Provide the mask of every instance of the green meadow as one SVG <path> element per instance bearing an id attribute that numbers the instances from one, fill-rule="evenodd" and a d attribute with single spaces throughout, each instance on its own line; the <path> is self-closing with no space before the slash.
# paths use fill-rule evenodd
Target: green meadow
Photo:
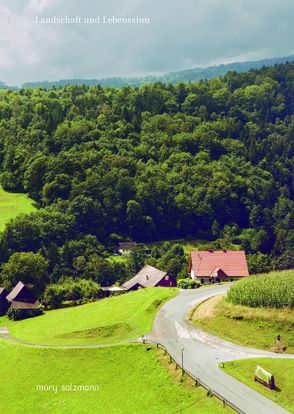
<path id="1" fill-rule="evenodd" d="M 158 414 L 181 413 L 224 414 L 230 412 L 217 399 L 207 396 L 207 392 L 202 387 L 197 387 L 186 378 L 182 381 L 179 377 L 180 370 L 175 371 L 154 346 L 148 351 L 145 345 L 135 343 L 107 346 L 106 342 L 113 342 L 133 339 L 149 331 L 155 315 L 162 304 L 177 294 L 177 288 L 158 288 L 154 289 L 144 289 L 119 296 L 104 299 L 85 305 L 46 312 L 44 316 L 17 322 L 9 321 L 7 317 L 0 318 L 0 326 L 7 326 L 14 337 L 41 344 L 62 345 L 81 345 L 75 348 L 44 348 L 11 343 L 4 340 L 0 341 L 1 364 L 0 371 L 0 413 L 15 414 L 20 412 L 26 414 L 34 412 L 50 414 L 78 414 L 100 412 L 112 414 Z M 101 347 L 82 347 L 82 345 L 105 344 Z"/>
<path id="2" fill-rule="evenodd" d="M 256 359 L 252 359 L 229 362 L 225 363 L 224 370 L 228 373 L 273 401 L 282 406 L 290 412 L 294 413 L 294 396 L 293 392 L 294 386 L 294 359 L 283 359 L 261 358 Z M 254 381 L 254 372 L 257 365 L 262 367 L 274 375 L 275 380 L 276 390 L 272 390 L 259 383 Z"/>
<path id="3" fill-rule="evenodd" d="M 35 210 L 35 208 L 33 205 L 33 201 L 28 197 L 24 194 L 18 193 L 11 193 L 7 192 L 0 188 L 0 231 L 3 231 L 7 222 L 11 219 L 22 213 L 29 213 Z"/>
<path id="4" fill-rule="evenodd" d="M 117 414 L 157 414 L 182 413 L 220 414 L 228 412 L 217 399 L 206 396 L 206 391 L 200 387 L 188 387 L 179 381 L 175 382 L 167 369 L 158 358 L 156 348 L 148 351 L 140 344 L 125 345 L 99 348 L 59 349 L 36 348 L 20 345 L 10 344 L 0 341 L 1 362 L 0 371 L 0 412 L 8 414 L 29 414 L 33 413 L 48 414 L 82 414 L 94 413 Z"/>
<path id="5" fill-rule="evenodd" d="M 178 288 L 152 288 L 150 289 L 144 289 L 117 296 L 107 298 L 94 302 L 80 306 L 49 311 L 42 316 L 15 322 L 9 320 L 7 316 L 0 318 L 0 326 L 8 326 L 11 336 L 31 343 L 55 345 L 74 345 L 104 343 L 135 339 L 149 332 L 155 315 L 163 303 L 177 294 Z"/>

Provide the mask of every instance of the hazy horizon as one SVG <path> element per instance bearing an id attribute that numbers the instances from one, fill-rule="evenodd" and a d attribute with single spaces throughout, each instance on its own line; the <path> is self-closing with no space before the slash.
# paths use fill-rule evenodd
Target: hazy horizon
<path id="1" fill-rule="evenodd" d="M 0 82 L 4 82 L 7 86 L 12 87 L 20 87 L 23 85 L 31 83 L 48 82 L 56 82 L 64 80 L 79 80 L 79 79 L 87 81 L 88 80 L 102 80 L 114 78 L 127 79 L 134 79 L 138 78 L 138 79 L 151 77 L 155 77 L 155 78 L 175 73 L 188 71 L 195 69 L 207 69 L 211 67 L 217 67 L 223 65 L 235 64 L 239 64 L 253 62 L 257 62 L 265 60 L 280 59 L 291 57 L 294 59 L 294 55 L 290 55 L 288 56 L 273 56 L 268 58 L 252 60 L 250 61 L 246 60 L 234 61 L 223 62 L 217 63 L 213 65 L 203 66 L 197 66 L 186 68 L 180 69 L 177 71 L 172 71 L 153 73 L 146 73 L 141 75 L 125 76 L 121 76 L 118 74 L 112 76 L 89 78 L 82 76 L 79 78 L 69 78 L 47 79 L 41 79 L 37 80 L 33 79 L 25 81 L 20 84 L 9 84 L 1 79 L 0 78 Z"/>
<path id="2" fill-rule="evenodd" d="M 153 0 L 109 0 L 106 6 L 104 2 L 70 0 L 65 4 L 60 0 L 2 0 L 0 7 L 0 26 L 2 34 L 0 41 L 0 80 L 10 85 L 20 85 L 27 82 L 48 81 L 77 78 L 88 79 L 100 79 L 110 77 L 131 77 L 156 76 L 172 72 L 230 63 L 260 60 L 293 55 L 294 51 L 292 40 L 294 33 L 292 18 L 294 7 L 292 0 L 261 0 L 257 2 L 253 0 L 186 0 L 184 6 L 177 1 L 162 0 L 159 4 Z"/>

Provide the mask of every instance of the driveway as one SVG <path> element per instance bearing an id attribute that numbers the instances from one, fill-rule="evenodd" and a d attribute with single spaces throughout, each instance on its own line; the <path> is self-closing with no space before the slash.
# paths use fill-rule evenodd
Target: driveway
<path id="1" fill-rule="evenodd" d="M 186 320 L 187 314 L 195 305 L 213 296 L 225 293 L 230 285 L 215 285 L 194 290 L 182 290 L 179 295 L 168 302 L 161 309 L 155 319 L 151 333 L 145 337 L 150 341 L 158 342 L 165 346 L 168 351 L 176 361 L 181 362 L 181 349 L 184 348 L 184 368 L 207 384 L 213 390 L 232 402 L 247 414 L 284 414 L 288 412 L 277 404 L 230 376 L 218 368 L 218 363 L 246 358 L 259 357 L 293 358 L 293 355 L 282 355 L 260 350 L 251 349 L 233 344 L 197 329 Z"/>

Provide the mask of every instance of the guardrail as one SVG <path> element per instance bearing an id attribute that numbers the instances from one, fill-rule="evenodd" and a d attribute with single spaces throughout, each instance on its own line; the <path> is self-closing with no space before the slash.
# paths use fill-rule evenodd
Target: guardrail
<path id="1" fill-rule="evenodd" d="M 224 406 L 228 406 L 238 413 L 239 414 L 246 414 L 244 411 L 237 407 L 234 403 L 227 399 L 207 385 L 207 384 L 198 377 L 196 377 L 186 369 L 182 367 L 178 361 L 174 359 L 164 346 L 161 344 L 156 342 L 155 345 L 156 343 L 157 348 L 160 348 L 164 350 L 166 356 L 166 354 L 168 354 L 170 358 L 170 362 L 173 362 L 177 365 L 175 366 L 181 368 L 183 372 L 184 373 L 190 377 L 194 382 L 195 380 L 195 386 L 201 386 L 205 389 L 207 390 L 207 395 L 212 395 L 216 397 L 220 400 L 221 400 Z"/>

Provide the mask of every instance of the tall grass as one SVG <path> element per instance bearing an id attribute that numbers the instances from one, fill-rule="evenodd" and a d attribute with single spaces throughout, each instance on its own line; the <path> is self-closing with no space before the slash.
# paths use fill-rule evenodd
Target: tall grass
<path id="1" fill-rule="evenodd" d="M 294 270 L 287 270 L 289 271 L 277 272 L 272 272 L 268 274 L 257 275 L 239 281 L 231 287 L 228 293 L 227 298 L 228 301 L 236 305 L 243 305 L 253 307 L 269 307 L 280 308 L 287 307 L 294 308 Z"/>

